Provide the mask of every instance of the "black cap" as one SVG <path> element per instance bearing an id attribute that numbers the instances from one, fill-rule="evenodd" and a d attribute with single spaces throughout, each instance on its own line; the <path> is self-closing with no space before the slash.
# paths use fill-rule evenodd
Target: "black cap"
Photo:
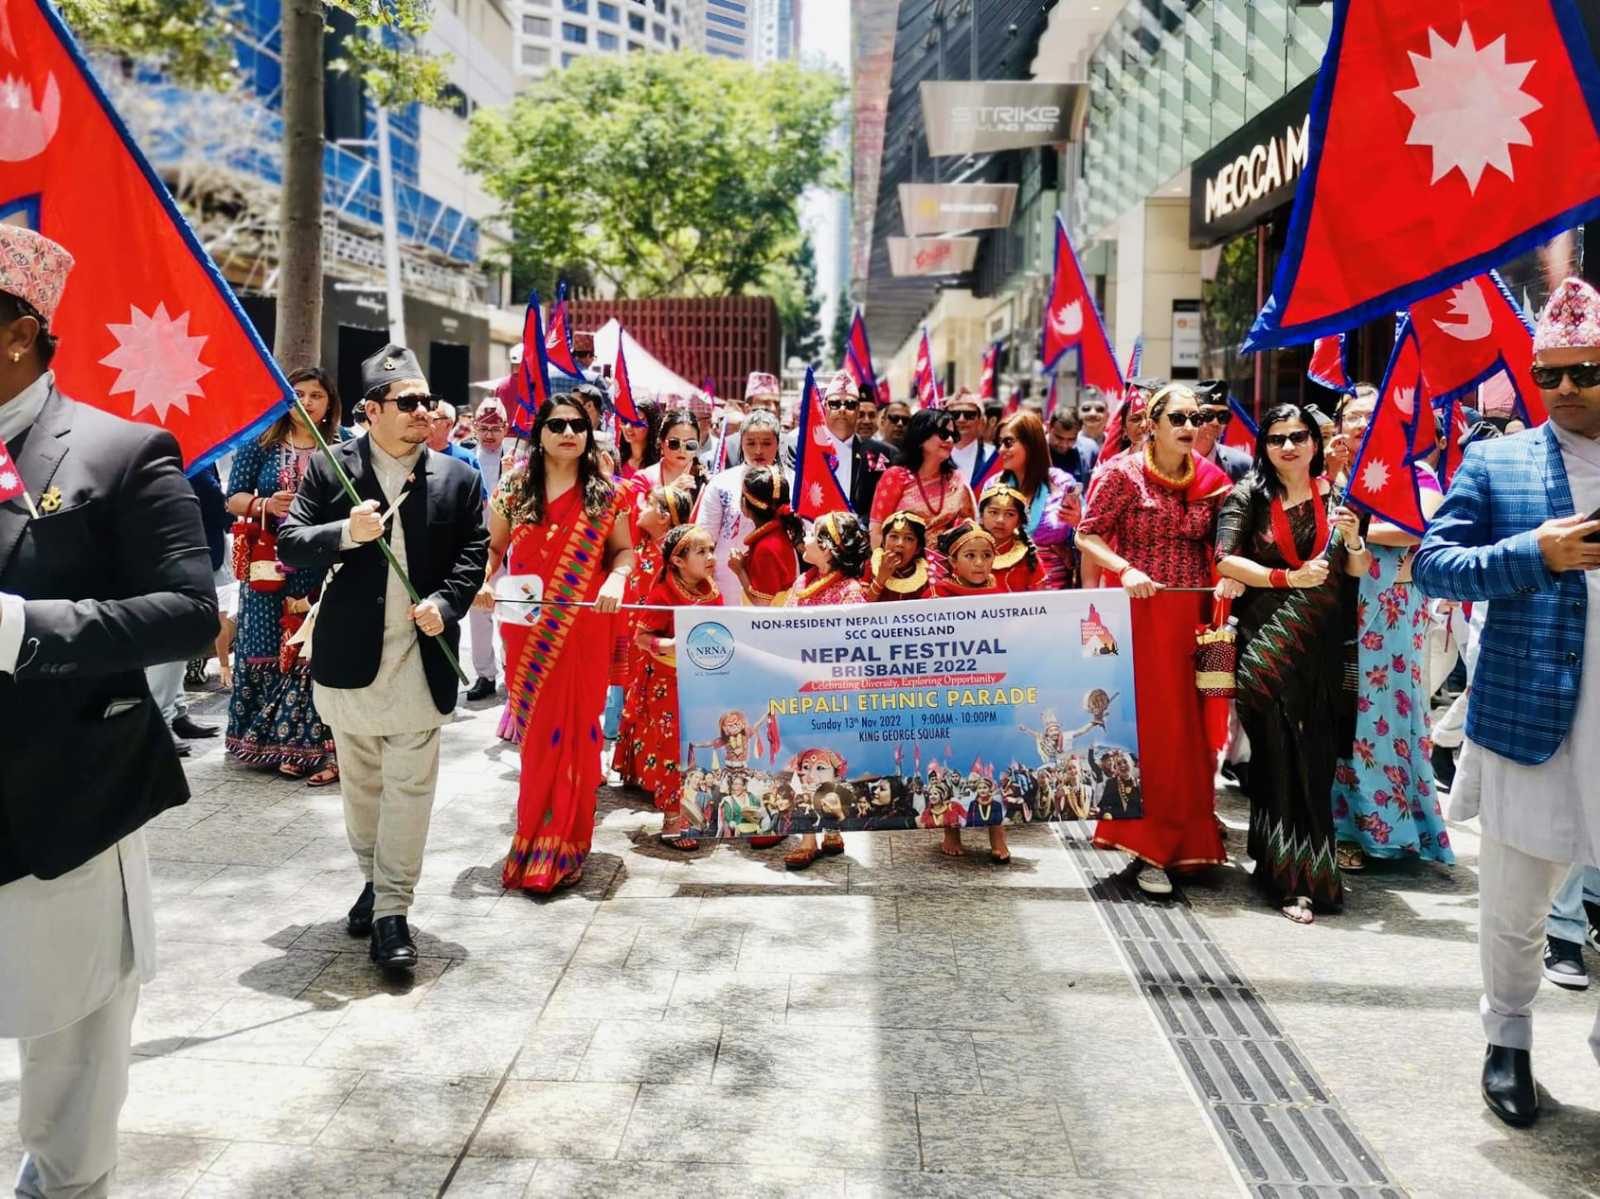
<path id="1" fill-rule="evenodd" d="M 1129 380 L 1130 385 L 1140 390 L 1153 395 L 1167 385 L 1168 379 L 1157 377 L 1146 376 L 1133 378 Z"/>
<path id="2" fill-rule="evenodd" d="M 1224 379 L 1202 379 L 1194 383 L 1193 390 L 1198 398 L 1219 403 L 1226 403 L 1228 396 L 1228 382 Z"/>
<path id="3" fill-rule="evenodd" d="M 391 383 L 411 381 L 427 381 L 413 352 L 406 348 L 389 344 L 362 363 L 362 391 L 364 397 Z"/>

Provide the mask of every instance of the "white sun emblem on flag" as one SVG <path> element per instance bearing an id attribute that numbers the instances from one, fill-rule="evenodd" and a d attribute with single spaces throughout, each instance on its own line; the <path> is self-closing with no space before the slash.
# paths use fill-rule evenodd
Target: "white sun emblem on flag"
<path id="1" fill-rule="evenodd" d="M 0 472 L 0 492 L 11 492 L 15 490 L 19 487 L 19 479 L 15 474 L 9 471 Z"/>
<path id="2" fill-rule="evenodd" d="M 1505 35 L 1479 49 L 1474 44 L 1469 25 L 1464 22 L 1455 46 L 1430 27 L 1428 56 L 1409 51 L 1418 86 L 1393 93 L 1415 114 L 1407 145 L 1429 145 L 1433 152 L 1433 184 L 1458 168 L 1474 193 L 1486 168 L 1493 167 L 1514 180 L 1511 145 L 1531 146 L 1534 140 L 1521 119 L 1543 107 L 1542 103 L 1520 89 L 1536 61 L 1507 63 Z"/>
<path id="3" fill-rule="evenodd" d="M 133 393 L 132 416 L 151 410 L 164 425 L 171 407 L 188 414 L 188 396 L 204 396 L 198 381 L 214 369 L 201 363 L 200 354 L 208 337 L 188 335 L 189 312 L 174 318 L 169 315 L 163 302 L 150 315 L 133 305 L 128 324 L 107 324 L 108 331 L 118 339 L 118 348 L 99 362 L 120 372 L 108 394 Z"/>
<path id="4" fill-rule="evenodd" d="M 807 489 L 807 499 L 809 504 L 814 508 L 819 506 L 823 503 L 824 495 L 822 485 L 818 482 L 813 482 Z"/>
<path id="5" fill-rule="evenodd" d="M 1385 489 L 1390 477 L 1390 470 L 1386 463 L 1379 459 L 1375 459 L 1366 465 L 1362 472 L 1361 481 L 1363 490 L 1369 494 L 1379 493 Z"/>

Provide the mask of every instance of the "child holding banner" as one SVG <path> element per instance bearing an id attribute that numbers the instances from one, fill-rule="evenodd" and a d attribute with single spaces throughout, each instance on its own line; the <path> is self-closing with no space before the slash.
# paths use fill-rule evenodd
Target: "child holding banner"
<path id="1" fill-rule="evenodd" d="M 929 565 L 927 559 L 927 529 L 925 520 L 914 512 L 900 511 L 892 514 L 881 525 L 881 547 L 873 552 L 870 577 L 865 591 L 870 602 L 917 600 L 932 595 Z"/>
<path id="2" fill-rule="evenodd" d="M 1038 590 L 1045 582 L 1045 571 L 1039 555 L 1024 527 L 1028 516 L 1028 507 L 1025 497 L 1018 489 L 998 480 L 985 489 L 979 503 L 981 525 L 995 540 L 994 574 L 1002 590 L 1013 593 Z"/>

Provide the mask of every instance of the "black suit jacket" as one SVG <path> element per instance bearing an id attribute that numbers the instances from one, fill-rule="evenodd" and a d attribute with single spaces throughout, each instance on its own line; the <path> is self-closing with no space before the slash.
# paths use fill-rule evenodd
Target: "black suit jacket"
<path id="1" fill-rule="evenodd" d="M 326 686 L 349 689 L 370 686 L 378 675 L 382 646 L 389 565 L 375 542 L 341 551 L 342 529 L 353 505 L 324 456 L 315 455 L 278 535 L 279 558 L 291 568 L 325 571 L 338 561 L 343 566 L 325 587 L 312 637 L 312 675 Z M 442 714 L 455 708 L 458 680 L 438 644 L 441 639 L 458 652 L 461 624 L 484 581 L 489 537 L 483 525 L 482 478 L 471 465 L 424 448 L 397 516 L 404 530 L 408 573 L 421 596 L 436 601 L 446 626 L 439 639 L 419 634 L 424 670 L 435 705 Z M 351 478 L 362 499 L 378 501 L 381 512 L 389 507 L 371 465 L 372 447 L 368 436 L 338 444 L 332 451 Z"/>
<path id="2" fill-rule="evenodd" d="M 49 491 L 54 510 L 32 519 L 20 497 L 0 505 L 0 591 L 24 599 L 22 640 L 14 675 L 0 675 L 0 884 L 31 874 L 48 880 L 75 869 L 189 795 L 174 743 L 145 683 L 145 666 L 187 659 L 215 641 L 218 630 L 217 601 L 198 500 L 182 473 L 178 444 L 166 431 L 122 420 L 51 391 L 34 425 L 13 446 L 16 464 L 36 503 Z"/>
<path id="3" fill-rule="evenodd" d="M 876 439 L 865 439 L 857 436 L 852 439 L 852 469 L 848 498 L 853 510 L 864 524 L 870 519 L 871 506 L 878 482 L 887 467 L 894 464 L 898 450 L 886 443 Z M 798 433 L 792 430 L 786 440 L 784 450 L 785 467 L 792 478 L 796 462 Z"/>

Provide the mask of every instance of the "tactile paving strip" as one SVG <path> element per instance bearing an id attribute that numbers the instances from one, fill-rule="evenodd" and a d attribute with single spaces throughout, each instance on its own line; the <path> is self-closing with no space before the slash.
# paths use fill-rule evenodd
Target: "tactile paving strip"
<path id="1" fill-rule="evenodd" d="M 1181 897 L 1163 901 L 1147 897 L 1125 877 L 1126 860 L 1120 855 L 1094 848 L 1087 825 L 1054 825 L 1090 885 L 1090 892 L 1131 970 L 1254 1197 L 1270 1199 L 1404 1199 L 1405 1194 L 1252 987 Z"/>

